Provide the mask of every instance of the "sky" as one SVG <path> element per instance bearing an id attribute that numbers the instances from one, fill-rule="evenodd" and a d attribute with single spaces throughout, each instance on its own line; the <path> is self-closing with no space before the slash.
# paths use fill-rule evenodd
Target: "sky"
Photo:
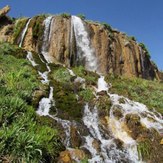
<path id="1" fill-rule="evenodd" d="M 142 42 L 145 44 L 151 55 L 151 59 L 157 64 L 159 69 L 163 71 L 163 0 L 0 0 L 0 9 L 6 5 L 10 5 L 11 9 L 9 16 L 16 17 L 24 16 L 29 17 L 40 14 L 47 13 L 53 14 L 64 13 L 69 13 L 73 15 L 82 14 L 86 15 L 86 19 L 102 22 L 108 23 L 114 28 L 118 29 L 120 31 L 124 32 L 130 36 L 135 36 L 138 42 Z"/>

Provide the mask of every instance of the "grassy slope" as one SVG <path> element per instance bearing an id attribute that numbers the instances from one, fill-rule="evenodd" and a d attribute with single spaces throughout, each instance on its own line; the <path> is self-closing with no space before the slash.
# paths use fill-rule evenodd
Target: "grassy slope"
<path id="1" fill-rule="evenodd" d="M 37 74 L 35 70 L 31 66 L 29 62 L 25 59 L 22 58 L 26 56 L 21 49 L 6 43 L 4 44 L 0 44 L 0 162 L 6 160 L 21 162 L 39 162 L 39 160 L 43 160 L 45 162 L 49 160 L 54 160 L 61 148 L 61 144 L 60 144 L 57 130 L 40 121 L 36 114 L 34 109 L 32 106 L 32 93 L 42 85 L 37 78 Z M 15 58 L 21 56 L 21 59 Z M 16 55 L 16 57 L 12 56 L 11 54 Z"/>
<path id="2" fill-rule="evenodd" d="M 159 112 L 162 114 L 163 114 L 163 83 L 159 83 L 158 81 L 152 81 L 146 80 L 139 78 L 130 78 L 130 79 L 122 77 L 116 77 L 109 75 L 106 78 L 107 81 L 111 83 L 112 83 L 112 88 L 109 90 L 113 93 L 116 93 L 120 95 L 122 95 L 131 99 L 135 101 L 140 102 L 148 106 L 149 109 L 153 109 L 154 108 Z"/>

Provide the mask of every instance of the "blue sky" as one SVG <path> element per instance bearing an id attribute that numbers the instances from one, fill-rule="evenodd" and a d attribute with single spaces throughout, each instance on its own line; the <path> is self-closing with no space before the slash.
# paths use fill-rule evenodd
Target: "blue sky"
<path id="1" fill-rule="evenodd" d="M 109 24 L 113 27 L 119 30 L 128 34 L 136 37 L 139 42 L 144 42 L 151 54 L 152 60 L 158 65 L 159 69 L 163 70 L 163 0 L 0 0 L 0 8 L 8 4 L 12 8 L 9 15 L 13 17 L 25 16 L 30 17 L 39 14 L 45 13 L 49 13 L 53 14 L 66 12 L 72 14 L 77 14 L 81 13 L 85 15 L 87 19 L 93 20 L 101 22 L 105 22 Z"/>

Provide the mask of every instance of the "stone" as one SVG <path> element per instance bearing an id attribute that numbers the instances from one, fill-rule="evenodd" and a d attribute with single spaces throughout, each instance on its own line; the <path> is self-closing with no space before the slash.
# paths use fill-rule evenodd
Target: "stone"
<path id="1" fill-rule="evenodd" d="M 10 6 L 6 5 L 8 6 L 3 7 L 5 8 L 0 9 L 0 18 L 6 15 L 10 10 Z"/>
<path id="2" fill-rule="evenodd" d="M 58 163 L 72 163 L 72 161 L 70 153 L 67 149 L 66 151 L 61 152 L 58 160 Z"/>
<path id="3" fill-rule="evenodd" d="M 80 136 L 76 128 L 77 127 L 71 126 L 71 131 L 70 132 L 71 138 L 70 143 L 71 141 L 71 145 L 74 149 L 76 147 L 80 147 L 82 141 Z"/>
<path id="4" fill-rule="evenodd" d="M 161 145 L 163 145 L 163 137 L 160 142 Z"/>
<path id="5" fill-rule="evenodd" d="M 61 152 L 58 160 L 58 163 L 74 163 L 75 160 L 81 160 L 85 158 L 86 158 L 86 156 L 83 150 L 77 149 L 71 149 Z"/>
<path id="6" fill-rule="evenodd" d="M 119 119 L 123 117 L 123 115 L 121 107 L 122 106 L 116 105 L 113 107 L 113 115 L 117 118 Z"/>

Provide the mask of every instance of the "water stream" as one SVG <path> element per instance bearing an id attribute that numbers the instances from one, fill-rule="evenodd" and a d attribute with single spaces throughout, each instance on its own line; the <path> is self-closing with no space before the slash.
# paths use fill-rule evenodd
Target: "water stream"
<path id="1" fill-rule="evenodd" d="M 147 128 L 155 128 L 158 132 L 163 130 L 163 122 L 162 117 L 159 113 L 150 111 L 146 106 L 140 103 L 132 101 L 125 97 L 114 94 L 109 93 L 109 89 L 110 85 L 106 82 L 104 76 L 100 76 L 97 83 L 97 87 L 93 93 L 96 94 L 97 101 L 99 97 L 98 92 L 104 91 L 110 97 L 112 105 L 109 113 L 106 117 L 106 122 L 105 127 L 108 131 L 107 133 L 100 127 L 102 126 L 99 115 L 99 111 L 97 106 L 89 106 L 89 102 L 85 104 L 84 108 L 82 121 L 84 126 L 88 129 L 88 135 L 83 135 L 78 131 L 83 141 L 82 145 L 79 148 L 83 149 L 84 148 L 90 152 L 91 156 L 88 163 L 121 163 L 119 162 L 128 163 L 140 163 L 143 161 L 138 156 L 137 147 L 137 143 L 128 133 L 126 129 L 125 123 L 125 119 L 128 114 L 135 114 L 140 117 L 140 122 Z M 61 119 L 55 115 L 50 115 L 49 112 L 51 107 L 55 107 L 55 101 L 53 97 L 53 88 L 50 84 L 50 80 L 48 76 L 51 71 L 49 66 L 50 60 L 48 49 L 49 40 L 50 26 L 52 19 L 52 15 L 44 20 L 45 27 L 43 41 L 42 49 L 41 53 L 45 59 L 45 62 L 39 55 L 41 62 L 46 65 L 47 70 L 43 72 L 38 71 L 38 72 L 42 78 L 42 83 L 49 86 L 49 96 L 45 97 L 40 100 L 39 105 L 37 112 L 40 116 L 48 116 L 52 118 L 62 125 L 65 133 L 65 137 L 63 140 L 64 145 L 71 150 L 71 142 L 70 144 L 71 136 L 71 126 L 76 126 L 76 122 L 72 122 L 68 120 Z M 93 50 L 91 49 L 89 39 L 83 23 L 81 19 L 72 15 L 72 22 L 75 32 L 75 36 L 77 41 L 77 45 L 80 49 L 78 53 L 79 57 L 84 57 L 86 60 L 86 68 L 93 71 L 97 70 L 97 61 L 94 54 Z M 70 69 L 68 69 L 70 75 L 77 78 L 73 82 L 78 82 L 85 83 L 85 79 L 78 76 Z M 27 52 L 27 58 L 31 63 L 33 67 L 38 66 L 34 59 L 31 52 Z M 21 40 L 19 46 L 21 47 L 29 24 L 31 19 L 29 19 L 22 33 Z M 116 107 L 122 114 L 118 120 L 114 113 Z M 116 140 L 122 142 L 122 147 L 120 148 Z M 123 99 L 123 103 L 119 102 Z M 83 89 L 86 87 L 84 85 Z"/>
<path id="2" fill-rule="evenodd" d="M 97 58 L 94 51 L 91 47 L 90 42 L 87 31 L 86 30 L 83 22 L 80 18 L 76 16 L 72 16 L 71 19 L 71 23 L 74 30 L 76 42 L 77 44 L 77 58 L 79 62 L 84 62 L 84 64 L 87 70 L 93 71 L 97 71 L 98 70 L 97 63 Z"/>
<path id="3" fill-rule="evenodd" d="M 26 33 L 30 22 L 31 20 L 31 18 L 29 19 L 28 20 L 25 27 L 22 32 L 22 34 L 20 40 L 19 47 L 23 47 L 22 46 L 24 39 Z"/>

